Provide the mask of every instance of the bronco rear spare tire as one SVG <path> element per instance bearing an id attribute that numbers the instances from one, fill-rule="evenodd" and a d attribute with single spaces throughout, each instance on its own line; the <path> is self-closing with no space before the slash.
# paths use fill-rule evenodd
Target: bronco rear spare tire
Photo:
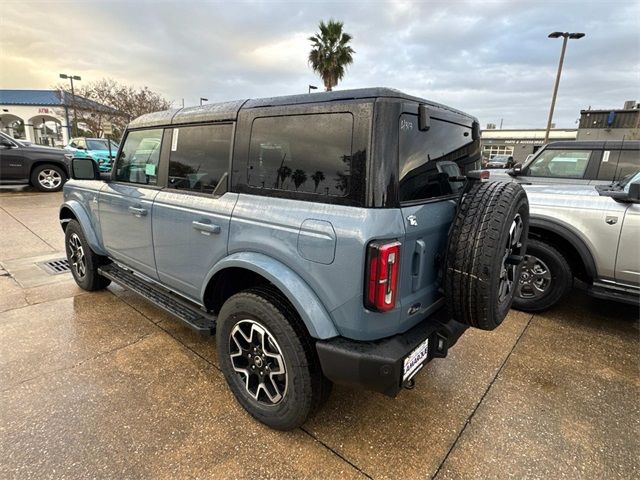
<path id="1" fill-rule="evenodd" d="M 448 240 L 445 276 L 445 295 L 447 308 L 451 317 L 458 321 L 483 330 L 492 330 L 501 324 L 511 306 L 519 277 L 529 228 L 529 207 L 526 192 L 518 183 L 491 182 L 474 184 L 460 203 Z"/>

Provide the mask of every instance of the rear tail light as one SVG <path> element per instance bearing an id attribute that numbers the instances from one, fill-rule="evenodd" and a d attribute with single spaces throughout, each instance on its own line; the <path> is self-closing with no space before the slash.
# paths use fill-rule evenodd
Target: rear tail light
<path id="1" fill-rule="evenodd" d="M 376 241 L 369 244 L 367 254 L 365 305 L 368 309 L 383 312 L 394 310 L 396 303 L 399 265 L 400 261 L 400 250 L 401 244 L 397 241 Z"/>

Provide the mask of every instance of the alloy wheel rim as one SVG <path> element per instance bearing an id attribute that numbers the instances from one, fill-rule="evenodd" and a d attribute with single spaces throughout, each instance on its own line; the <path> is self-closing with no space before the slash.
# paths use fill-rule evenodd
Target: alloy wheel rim
<path id="1" fill-rule="evenodd" d="M 40 185 L 47 189 L 52 189 L 56 188 L 61 184 L 62 178 L 60 174 L 56 170 L 50 169 L 44 169 L 39 173 L 38 177 L 38 181 Z"/>
<path id="2" fill-rule="evenodd" d="M 520 214 L 516 214 L 510 227 L 502 261 L 498 291 L 498 302 L 502 303 L 511 297 L 514 291 L 514 285 L 516 282 L 516 275 L 519 263 L 512 260 L 520 255 L 522 248 L 522 244 L 521 239 L 524 228 L 524 223 Z"/>
<path id="3" fill-rule="evenodd" d="M 517 294 L 520 298 L 527 299 L 537 299 L 541 297 L 548 291 L 552 281 L 552 277 L 550 269 L 542 260 L 535 256 L 531 255 L 526 255 L 524 261 L 518 285 Z"/>
<path id="4" fill-rule="evenodd" d="M 69 242 L 70 254 L 70 260 L 75 273 L 79 278 L 83 278 L 86 273 L 86 259 L 81 241 L 79 237 L 75 232 L 70 237 Z"/>
<path id="5" fill-rule="evenodd" d="M 288 376 L 282 352 L 274 336 L 264 327 L 252 319 L 245 319 L 236 323 L 229 336 L 229 353 L 233 369 L 242 381 L 246 391 L 255 401 L 268 406 L 272 406 L 280 403 L 287 393 Z"/>

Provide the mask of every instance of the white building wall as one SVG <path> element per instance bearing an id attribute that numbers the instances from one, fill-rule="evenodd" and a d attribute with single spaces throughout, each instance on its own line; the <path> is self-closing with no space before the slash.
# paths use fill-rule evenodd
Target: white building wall
<path id="1" fill-rule="evenodd" d="M 43 120 L 49 121 L 52 120 L 59 124 L 62 136 L 62 140 L 56 140 L 55 143 L 59 146 L 65 146 L 69 141 L 69 127 L 66 121 L 63 107 L 39 106 L 13 105 L 0 105 L 0 119 L 4 115 L 11 115 L 20 118 L 24 123 L 26 140 L 36 143 L 39 143 L 38 133 L 34 127 L 40 127 Z"/>

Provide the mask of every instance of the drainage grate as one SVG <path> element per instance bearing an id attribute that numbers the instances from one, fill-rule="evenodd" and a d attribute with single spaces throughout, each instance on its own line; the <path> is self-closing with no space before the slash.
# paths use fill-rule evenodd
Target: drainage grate
<path id="1" fill-rule="evenodd" d="M 70 272 L 68 261 L 65 257 L 62 259 L 56 259 L 45 262 L 39 263 L 39 264 L 44 270 L 53 275 L 55 275 Z"/>

